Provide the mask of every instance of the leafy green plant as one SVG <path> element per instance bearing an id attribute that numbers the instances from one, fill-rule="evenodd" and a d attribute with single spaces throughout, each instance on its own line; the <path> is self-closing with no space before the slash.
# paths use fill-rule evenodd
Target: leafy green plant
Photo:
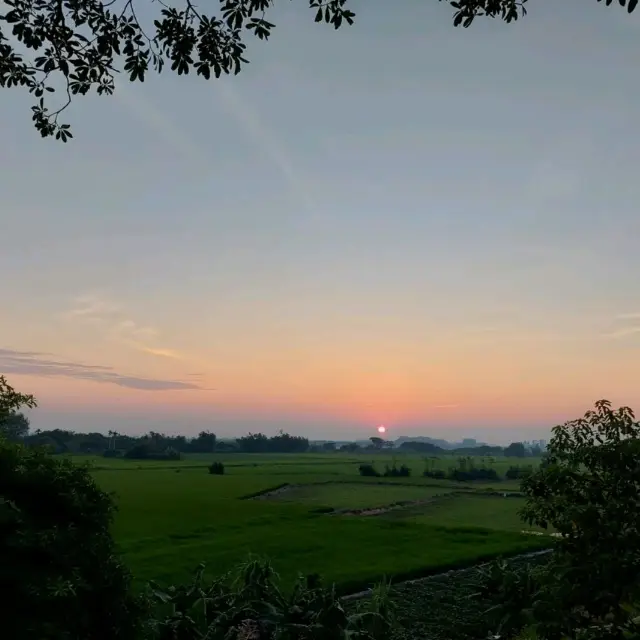
<path id="1" fill-rule="evenodd" d="M 483 625 L 489 625 L 495 632 L 495 636 L 499 638 L 511 638 L 533 623 L 535 618 L 534 612 L 549 603 L 541 603 L 540 583 L 546 572 L 546 567 L 534 567 L 528 564 L 515 567 L 509 564 L 505 560 L 497 559 L 482 570 L 480 582 L 481 587 L 476 596 L 492 604 L 484 613 Z"/>
<path id="2" fill-rule="evenodd" d="M 11 614 L 3 616 L 1 637 L 25 640 L 136 639 L 143 610 L 140 600 L 131 595 L 129 574 L 116 556 L 110 528 L 115 508 L 111 497 L 97 486 L 86 467 L 75 465 L 69 460 L 51 458 L 45 450 L 8 442 L 0 436 L 0 590 L 3 610 Z M 0 375 L 0 417 L 9 415 L 24 406 L 33 407 L 37 404 L 33 396 L 17 393 Z"/>
<path id="3" fill-rule="evenodd" d="M 151 637 L 157 640 L 250 640 L 332 640 L 338 638 L 351 638 L 355 640 L 380 640 L 387 638 L 393 624 L 393 617 L 386 584 L 376 588 L 369 602 L 352 613 L 348 613 L 333 588 L 323 588 L 317 575 L 301 577 L 287 596 L 280 590 L 276 573 L 268 562 L 252 559 L 239 567 L 236 572 L 206 583 L 204 577 L 204 565 L 198 566 L 191 584 L 163 589 L 156 583 L 150 583 L 150 596 L 156 607 L 156 617 L 150 624 Z"/>
<path id="4" fill-rule="evenodd" d="M 12 613 L 3 619 L 1 636 L 26 640 L 91 638 L 96 639 L 136 638 L 141 611 L 139 601 L 131 595 L 129 573 L 117 557 L 110 529 L 114 506 L 111 498 L 96 485 L 88 470 L 64 459 L 55 459 L 40 450 L 0 441 L 0 584 L 5 610 Z"/>
<path id="5" fill-rule="evenodd" d="M 549 570 L 540 581 L 539 597 L 547 603 L 535 613 L 536 632 L 541 640 L 562 638 L 621 638 L 631 631 L 632 619 L 626 604 L 639 601 L 638 582 L 640 558 L 640 425 L 629 407 L 613 410 L 609 401 L 601 400 L 582 418 L 555 427 L 546 454 L 544 464 L 521 483 L 527 501 L 520 515 L 530 524 L 545 528 L 552 527 L 559 534 Z"/>
<path id="6" fill-rule="evenodd" d="M 19 411 L 22 407 L 35 408 L 37 404 L 34 396 L 20 393 L 10 386 L 4 376 L 0 375 L 0 436 L 3 436 L 10 440 L 17 440 L 27 435 L 29 428 L 29 420 Z"/>

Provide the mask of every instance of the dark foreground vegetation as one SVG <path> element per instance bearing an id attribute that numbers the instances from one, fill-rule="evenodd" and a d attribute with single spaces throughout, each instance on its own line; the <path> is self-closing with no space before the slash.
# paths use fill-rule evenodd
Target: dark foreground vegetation
<path id="1" fill-rule="evenodd" d="M 542 640 L 630 640 L 640 637 L 636 608 L 640 558 L 640 425 L 629 408 L 614 410 L 603 400 L 583 418 L 555 428 L 543 465 L 524 476 L 521 488 L 526 500 L 521 515 L 525 522 L 560 534 L 545 564 L 517 564 L 498 562 L 470 573 L 461 572 L 391 589 L 383 581 L 361 601 L 344 601 L 332 587 L 322 587 L 318 576 L 304 576 L 290 589 L 281 589 L 270 563 L 251 559 L 230 575 L 206 580 L 201 567 L 191 582 L 176 586 L 151 584 L 145 589 L 134 589 L 130 572 L 122 563 L 110 533 L 114 509 L 113 498 L 99 488 L 88 469 L 41 449 L 3 440 L 0 444 L 0 588 L 3 594 L 3 638 L 33 640 L 128 639 L 135 640 L 248 639 L 419 638 L 456 639 L 515 638 L 524 633 Z M 32 397 L 18 394 L 0 377 L 0 422 L 11 420 L 23 405 L 36 403 Z M 446 579 L 449 588 L 433 588 L 434 581 Z M 463 585 L 454 576 L 474 576 Z"/>

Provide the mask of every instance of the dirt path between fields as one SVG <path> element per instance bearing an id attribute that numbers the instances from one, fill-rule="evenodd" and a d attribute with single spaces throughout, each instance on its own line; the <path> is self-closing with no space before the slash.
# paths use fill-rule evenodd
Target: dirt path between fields
<path id="1" fill-rule="evenodd" d="M 391 511 L 400 510 L 432 503 L 449 495 L 453 495 L 455 491 L 438 496 L 433 496 L 428 498 L 408 501 L 400 501 L 374 507 L 367 507 L 358 509 L 350 508 L 334 509 L 326 511 L 326 515 L 337 516 L 360 516 L 365 517 L 382 515 Z M 286 485 L 251 498 L 257 500 L 267 500 L 299 488 L 305 486 L 300 484 L 288 484 Z"/>

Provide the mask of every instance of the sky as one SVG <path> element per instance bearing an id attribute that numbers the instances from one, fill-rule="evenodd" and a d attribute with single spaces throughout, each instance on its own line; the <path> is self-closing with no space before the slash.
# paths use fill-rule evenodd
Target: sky
<path id="1" fill-rule="evenodd" d="M 315 23 L 305 1 L 278 2 L 269 19 L 277 25 L 270 42 L 250 42 L 251 63 L 240 75 L 211 81 L 164 72 L 141 85 L 119 80 L 114 97 L 79 97 L 66 113 L 76 138 L 67 145 L 41 139 L 30 123 L 30 95 L 3 89 L 0 134 L 0 370 L 18 390 L 35 394 L 40 405 L 30 416 L 33 427 L 142 433 L 150 429 L 191 435 L 206 427 L 225 437 L 283 429 L 314 438 L 343 439 L 373 435 L 378 424 L 387 425 L 389 437 L 412 434 L 502 442 L 548 436 L 549 427 L 582 414 L 601 398 L 640 409 L 640 214 L 637 58 L 640 54 L 640 16 L 591 0 L 531 0 L 527 18 L 515 24 L 480 19 L 468 30 L 452 28 L 452 7 L 435 1 L 353 2 L 357 24 L 337 31 Z M 150 20 L 157 6 L 150 3 L 137 12 Z"/>

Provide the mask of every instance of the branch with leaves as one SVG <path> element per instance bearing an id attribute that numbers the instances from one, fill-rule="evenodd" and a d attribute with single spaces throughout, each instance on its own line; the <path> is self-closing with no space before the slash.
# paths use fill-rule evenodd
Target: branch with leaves
<path id="1" fill-rule="evenodd" d="M 177 7 L 169 5 L 166 0 L 155 0 L 160 6 L 158 17 L 146 29 L 141 23 L 136 12 L 136 0 L 3 0 L 8 11 L 0 14 L 0 22 L 6 23 L 5 32 L 0 26 L 0 87 L 26 89 L 37 100 L 31 108 L 34 125 L 43 137 L 53 136 L 64 142 L 73 137 L 69 125 L 59 122 L 60 115 L 71 104 L 73 97 L 95 91 L 100 96 L 114 93 L 116 74 L 124 72 L 132 82 L 143 81 L 150 69 L 160 73 L 166 62 L 179 76 L 192 71 L 206 79 L 239 72 L 248 61 L 245 54 L 246 46 L 243 39 L 247 32 L 261 40 L 267 40 L 276 26 L 265 18 L 276 0 L 220 0 L 218 15 L 206 14 L 190 0 L 179 0 L 184 3 Z M 526 14 L 525 0 L 438 0 L 448 2 L 454 9 L 453 26 L 469 27 L 476 17 L 497 18 L 509 23 Z M 308 0 L 316 22 L 331 24 L 336 29 L 354 23 L 355 13 L 346 7 L 350 0 Z M 57 108 L 52 108 L 45 97 L 59 90 L 65 95 Z M 631 13 L 636 7 L 638 0 L 617 0 Z M 609 6 L 614 0 L 603 0 Z"/>
<path id="2" fill-rule="evenodd" d="M 20 409 L 24 407 L 33 408 L 37 406 L 34 396 L 20 393 L 16 391 L 13 387 L 9 385 L 5 377 L 0 374 L 0 425 L 11 418 Z"/>

